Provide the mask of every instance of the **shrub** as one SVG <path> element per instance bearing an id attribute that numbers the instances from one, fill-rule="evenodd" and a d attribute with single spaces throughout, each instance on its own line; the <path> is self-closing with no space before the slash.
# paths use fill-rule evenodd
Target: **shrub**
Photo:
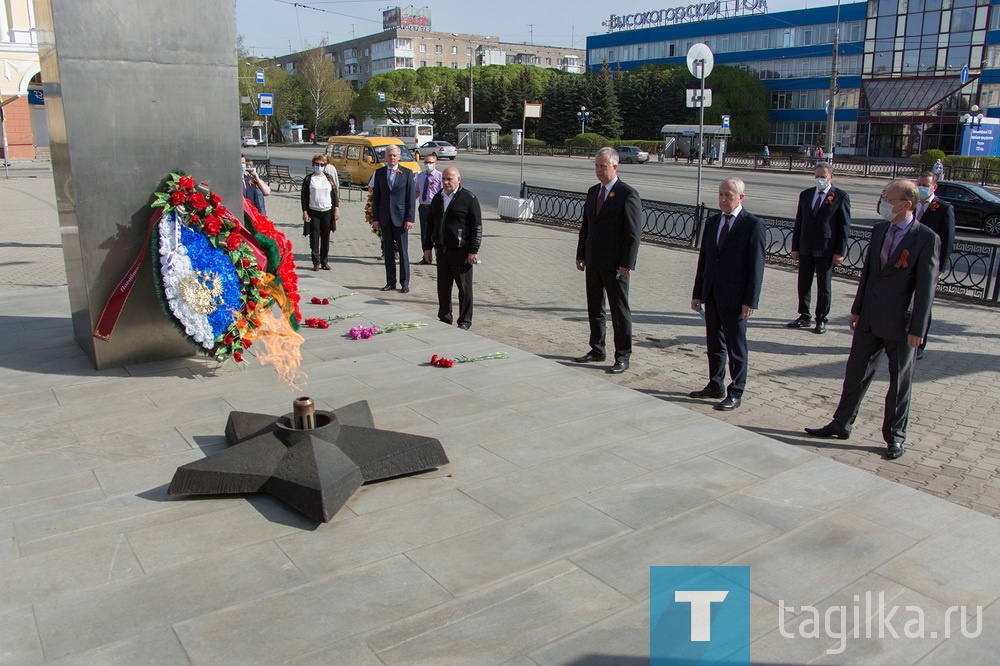
<path id="1" fill-rule="evenodd" d="M 612 141 L 596 133 L 583 133 L 564 141 L 565 145 L 575 147 L 584 147 L 599 148 L 612 145 Z"/>
<path id="2" fill-rule="evenodd" d="M 943 161 L 946 157 L 944 152 L 938 149 L 928 149 L 918 156 L 913 157 L 922 165 L 931 166 L 939 159 Z"/>

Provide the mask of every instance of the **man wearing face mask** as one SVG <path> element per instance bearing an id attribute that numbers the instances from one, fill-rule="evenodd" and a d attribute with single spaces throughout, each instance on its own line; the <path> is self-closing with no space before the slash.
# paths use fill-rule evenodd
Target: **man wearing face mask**
<path id="1" fill-rule="evenodd" d="M 955 233 L 955 214 L 954 207 L 948 202 L 938 199 L 935 195 L 938 179 L 934 172 L 924 171 L 920 175 L 917 181 L 918 194 L 920 199 L 916 212 L 916 220 L 933 230 L 939 237 L 941 245 L 939 259 L 939 278 L 947 271 L 949 258 L 953 248 Z M 930 323 L 929 319 L 928 324 L 928 331 L 925 331 L 924 340 L 918 348 L 916 354 L 918 360 L 922 358 L 927 341 Z"/>
<path id="2" fill-rule="evenodd" d="M 792 236 L 791 257 L 798 262 L 798 318 L 786 325 L 790 328 L 807 328 L 811 325 L 810 308 L 812 284 L 815 276 L 817 291 L 814 333 L 825 334 L 832 297 L 832 283 L 833 267 L 842 264 L 846 254 L 851 224 L 850 199 L 846 192 L 832 185 L 833 167 L 824 161 L 815 166 L 815 187 L 805 190 L 800 194 Z"/>
<path id="3" fill-rule="evenodd" d="M 420 223 L 420 230 L 421 248 L 426 247 L 428 243 L 428 218 L 431 202 L 436 194 L 442 189 L 442 173 L 436 169 L 437 155 L 431 154 L 423 157 L 423 170 L 417 175 L 415 186 L 417 196 L 418 212 Z M 427 265 L 432 262 L 423 257 L 418 265 Z"/>
<path id="4" fill-rule="evenodd" d="M 918 203 L 917 187 L 911 180 L 899 179 L 891 182 L 881 196 L 877 210 L 884 221 L 873 228 L 857 292 L 849 318 L 849 326 L 854 332 L 840 400 L 831 422 L 822 428 L 805 428 L 810 436 L 848 439 L 862 401 L 884 352 L 888 358 L 889 383 L 882 429 L 888 460 L 903 456 L 916 350 L 923 338 L 930 316 L 938 273 L 940 240 L 933 231 L 916 220 L 913 213 Z"/>

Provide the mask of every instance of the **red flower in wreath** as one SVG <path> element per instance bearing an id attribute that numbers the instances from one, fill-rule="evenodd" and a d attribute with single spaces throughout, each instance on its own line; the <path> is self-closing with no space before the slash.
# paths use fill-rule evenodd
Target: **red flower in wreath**
<path id="1" fill-rule="evenodd" d="M 205 233 L 210 236 L 216 236 L 222 231 L 222 220 L 215 215 L 210 215 L 205 218 L 204 228 Z"/>
<path id="2" fill-rule="evenodd" d="M 186 195 L 183 191 L 179 190 L 175 190 L 170 196 L 169 203 L 174 206 L 178 206 L 183 204 L 186 199 Z"/>
<path id="3" fill-rule="evenodd" d="M 208 203 L 204 197 L 200 192 L 195 192 L 188 197 L 188 203 L 196 210 L 200 212 L 201 211 L 208 207 Z"/>
<path id="4" fill-rule="evenodd" d="M 178 180 L 178 187 L 182 189 L 190 191 L 194 189 L 194 181 L 192 177 L 188 176 L 181 176 Z"/>
<path id="5" fill-rule="evenodd" d="M 239 250 L 242 240 L 239 234 L 234 231 L 230 233 L 226 240 L 226 249 L 233 252 Z M 244 262 L 244 268 L 250 267 Z M 248 262 L 245 258 L 243 261 Z"/>

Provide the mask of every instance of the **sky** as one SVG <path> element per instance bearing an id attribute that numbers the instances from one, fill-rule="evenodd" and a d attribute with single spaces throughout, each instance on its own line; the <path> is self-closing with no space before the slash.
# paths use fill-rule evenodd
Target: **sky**
<path id="1" fill-rule="evenodd" d="M 573 0 L 569 2 L 550 0 L 420 0 L 412 3 L 375 0 L 236 0 L 237 28 L 251 54 L 260 57 L 278 56 L 316 46 L 322 42 L 336 43 L 382 31 L 382 9 L 398 6 L 428 7 L 431 11 L 431 23 L 434 31 L 494 35 L 506 42 L 518 42 L 585 49 L 587 36 L 606 33 L 602 24 L 612 14 L 620 15 L 691 5 L 699 0 Z M 837 0 L 768 0 L 769 13 L 831 5 Z"/>

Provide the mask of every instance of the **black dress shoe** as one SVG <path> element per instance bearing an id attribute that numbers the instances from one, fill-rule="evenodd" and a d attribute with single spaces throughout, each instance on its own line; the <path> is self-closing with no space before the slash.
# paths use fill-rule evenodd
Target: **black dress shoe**
<path id="1" fill-rule="evenodd" d="M 608 370 L 608 374 L 620 374 L 629 368 L 629 361 L 623 359 L 615 362 Z"/>
<path id="2" fill-rule="evenodd" d="M 431 263 L 424 259 L 421 259 L 418 263 L 417 265 L 430 265 Z"/>
<path id="3" fill-rule="evenodd" d="M 313 265 L 312 267 L 312 271 L 314 271 L 314 272 L 319 270 L 319 266 L 317 265 Z"/>
<path id="4" fill-rule="evenodd" d="M 791 328 L 809 328 L 811 321 L 810 317 L 803 315 L 793 321 L 786 324 L 786 327 Z"/>
<path id="5" fill-rule="evenodd" d="M 726 396 L 725 390 L 721 389 L 714 389 L 710 387 L 707 387 L 698 391 L 693 391 L 689 393 L 689 397 L 694 398 L 707 398 L 718 399 Z"/>
<path id="6" fill-rule="evenodd" d="M 396 285 L 388 285 L 388 284 L 379 290 L 383 292 L 390 291 L 394 291 L 396 287 L 394 286 Z"/>
<path id="7" fill-rule="evenodd" d="M 574 358 L 574 361 L 578 363 L 601 362 L 606 359 L 606 355 L 597 354 L 596 352 L 590 351 L 586 355 L 579 357 Z"/>
<path id="8" fill-rule="evenodd" d="M 829 424 L 820 428 L 805 428 L 806 433 L 814 437 L 821 437 L 826 438 L 833 437 L 846 440 L 850 438 L 850 432 L 846 430 L 834 422 L 830 422 Z"/>
<path id="9" fill-rule="evenodd" d="M 404 287 L 399 291 L 404 294 L 409 293 L 410 291 L 409 287 Z"/>
<path id="10" fill-rule="evenodd" d="M 916 358 L 917 360 L 921 360 L 924 356 L 924 350 L 918 347 L 916 353 Z"/>
<path id="11" fill-rule="evenodd" d="M 886 458 L 891 460 L 899 458 L 903 455 L 904 451 L 902 444 L 898 443 L 888 445 L 885 455 Z"/>
<path id="12" fill-rule="evenodd" d="M 322 270 L 324 270 L 328 271 L 331 270 L 330 266 L 327 264 L 325 264 L 321 266 Z"/>
<path id="13" fill-rule="evenodd" d="M 731 411 L 737 408 L 741 405 L 741 398 L 735 398 L 731 396 L 728 396 L 721 402 L 714 406 L 714 409 L 718 411 Z"/>
<path id="14" fill-rule="evenodd" d="M 460 323 L 462 324 L 458 324 L 457 328 L 463 330 L 469 330 L 471 326 L 471 324 L 465 323 Z"/>
<path id="15" fill-rule="evenodd" d="M 826 322 L 822 321 L 817 321 L 813 330 L 814 333 L 819 334 L 824 334 L 827 329 Z"/>

